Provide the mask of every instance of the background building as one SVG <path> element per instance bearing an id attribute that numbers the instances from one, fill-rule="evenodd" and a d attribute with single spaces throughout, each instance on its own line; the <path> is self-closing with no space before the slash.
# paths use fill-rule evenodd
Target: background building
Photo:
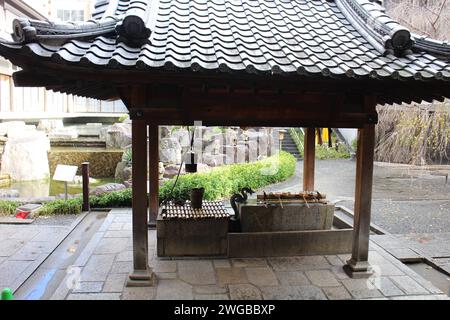
<path id="1" fill-rule="evenodd" d="M 13 86 L 12 73 L 18 69 L 8 61 L 0 57 L 0 120 L 25 119 L 53 118 L 102 117 L 114 116 L 126 112 L 126 108 L 121 101 L 102 101 L 52 92 L 41 88 L 21 88 Z M 32 19 L 42 20 L 49 19 L 53 21 L 83 21 L 89 19 L 94 0 L 76 0 L 72 1 L 62 0 L 0 0 L 0 36 L 5 39 L 9 39 L 12 32 L 12 21 L 18 17 L 26 17 Z"/>

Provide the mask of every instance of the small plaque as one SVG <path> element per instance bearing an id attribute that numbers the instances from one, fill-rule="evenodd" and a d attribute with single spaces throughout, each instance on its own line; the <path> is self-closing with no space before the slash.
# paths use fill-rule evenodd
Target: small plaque
<path id="1" fill-rule="evenodd" d="M 57 181 L 72 182 L 74 179 L 78 168 L 77 166 L 63 165 L 57 165 L 53 178 L 53 180 Z"/>

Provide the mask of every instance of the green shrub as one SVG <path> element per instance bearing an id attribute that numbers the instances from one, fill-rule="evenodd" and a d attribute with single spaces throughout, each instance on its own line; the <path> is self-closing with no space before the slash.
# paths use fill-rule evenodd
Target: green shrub
<path id="1" fill-rule="evenodd" d="M 74 214 L 78 214 L 82 212 L 82 198 L 76 198 L 72 199 L 67 199 L 69 200 L 61 199 L 45 203 L 43 205 L 38 211 L 37 214 L 47 216 L 58 214 L 63 215 Z"/>
<path id="2" fill-rule="evenodd" d="M 7 216 L 14 215 L 16 210 L 19 205 L 20 204 L 14 201 L 2 200 L 0 200 L 0 216 Z"/>
<path id="3" fill-rule="evenodd" d="M 351 155 L 348 152 L 343 144 L 339 144 L 337 151 L 335 147 L 329 148 L 328 146 L 324 145 L 320 146 L 316 146 L 316 159 L 323 160 L 329 159 L 350 158 Z"/>
<path id="4" fill-rule="evenodd" d="M 129 187 L 128 189 L 121 190 L 103 194 L 98 196 L 94 196 L 90 197 L 90 206 L 93 208 L 101 208 L 124 207 L 130 207 L 132 203 L 132 191 Z"/>
<path id="5" fill-rule="evenodd" d="M 282 181 L 293 175 L 295 171 L 296 161 L 295 157 L 290 154 L 282 151 L 279 156 L 273 156 L 253 163 L 235 164 L 218 167 L 213 169 L 207 173 L 197 173 L 180 176 L 177 184 L 171 196 L 175 198 L 188 199 L 190 189 L 202 186 L 205 190 L 204 199 L 209 200 L 215 200 L 229 197 L 234 193 L 238 192 L 244 187 L 249 187 L 255 190 L 274 183 Z M 160 201 L 170 199 L 171 192 L 175 179 L 168 181 L 161 187 L 159 196 Z"/>

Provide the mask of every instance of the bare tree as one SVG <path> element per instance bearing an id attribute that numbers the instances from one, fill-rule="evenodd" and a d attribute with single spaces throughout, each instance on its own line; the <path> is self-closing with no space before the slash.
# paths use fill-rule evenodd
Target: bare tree
<path id="1" fill-rule="evenodd" d="M 450 0 L 387 0 L 385 3 L 388 15 L 394 18 L 402 24 L 408 27 L 413 32 L 431 37 L 436 39 L 445 40 L 450 40 Z"/>

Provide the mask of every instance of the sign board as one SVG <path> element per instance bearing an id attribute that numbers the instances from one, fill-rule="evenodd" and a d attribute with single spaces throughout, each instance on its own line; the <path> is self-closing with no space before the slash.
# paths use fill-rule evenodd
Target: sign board
<path id="1" fill-rule="evenodd" d="M 53 180 L 60 181 L 68 182 L 72 182 L 74 180 L 78 167 L 76 166 L 64 165 L 60 165 L 58 164 L 55 171 L 53 178 Z"/>

